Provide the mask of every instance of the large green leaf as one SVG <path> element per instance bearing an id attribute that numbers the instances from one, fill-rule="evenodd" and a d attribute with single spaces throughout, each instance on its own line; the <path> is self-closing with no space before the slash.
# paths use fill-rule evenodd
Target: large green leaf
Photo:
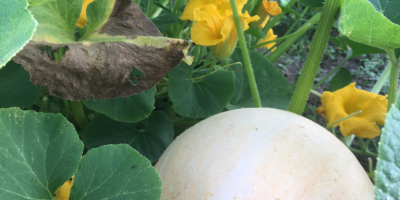
<path id="1" fill-rule="evenodd" d="M 255 51 L 251 51 L 249 52 L 256 81 L 258 88 L 262 106 L 265 107 L 269 107 L 281 109 L 287 109 L 290 102 L 293 91 L 292 92 L 291 86 L 287 79 L 262 55 Z M 234 74 L 235 78 L 235 91 L 230 101 L 229 109 L 233 109 L 245 107 L 254 107 L 254 102 L 252 97 L 247 74 L 245 69 L 240 69 L 239 65 L 231 66 L 231 70 L 236 71 Z M 243 63 L 243 60 L 241 51 L 238 47 L 233 53 L 231 57 L 233 62 L 239 62 Z"/>
<path id="2" fill-rule="evenodd" d="M 398 95 L 396 104 L 392 106 L 386 118 L 385 123 L 380 140 L 379 152 L 379 156 L 376 170 L 375 174 L 376 178 L 375 184 L 376 184 L 375 194 L 376 200 L 388 200 L 386 199 L 395 200 L 400 199 L 400 136 L 399 132 L 400 128 L 400 95 Z"/>
<path id="3" fill-rule="evenodd" d="M 167 116 L 163 111 L 155 111 L 145 120 L 144 124 L 140 123 L 133 124 L 118 122 L 111 119 L 103 115 L 97 115 L 91 122 L 85 130 L 83 138 L 85 145 L 85 147 L 89 149 L 101 146 L 101 145 L 125 143 L 129 144 L 152 162 L 158 161 L 158 159 L 171 142 L 173 141 L 174 133 L 173 125 Z M 144 125 L 144 128 L 140 127 Z"/>
<path id="4" fill-rule="evenodd" d="M 40 87 L 35 86 L 34 84 L 29 81 L 30 77 L 28 73 L 18 64 L 10 60 L 4 68 L 0 69 L 0 108 L 17 107 L 27 107 L 33 104 L 39 95 Z"/>
<path id="5" fill-rule="evenodd" d="M 91 200 L 103 199 L 124 200 L 130 199 L 133 200 L 158 200 L 161 196 L 161 188 L 162 182 L 156 170 L 147 159 L 142 156 L 128 145 L 123 144 L 117 145 L 107 145 L 91 150 L 83 157 L 75 176 L 70 199 Z"/>
<path id="6" fill-rule="evenodd" d="M 332 92 L 342 88 L 348 85 L 352 82 L 352 76 L 349 70 L 345 68 L 341 68 L 335 75 L 332 79 L 329 84 L 329 91 L 331 91 Z"/>
<path id="7" fill-rule="evenodd" d="M 398 25 L 400 25 L 400 0 L 368 0 L 375 8 L 377 11 L 381 13 L 392 22 Z"/>
<path id="8" fill-rule="evenodd" d="M 119 121 L 123 122 L 132 123 L 139 121 L 150 115 L 150 114 L 155 107 L 154 106 L 155 100 L 154 96 L 156 92 L 156 87 L 154 87 L 149 90 L 143 91 L 139 94 L 128 97 L 118 97 L 114 99 L 87 100 L 83 101 L 84 104 L 91 109 L 95 110 L 97 112 L 104 114 L 113 119 Z"/>
<path id="9" fill-rule="evenodd" d="M 339 24 L 339 30 L 342 35 L 344 35 L 357 42 L 385 49 L 392 49 L 400 47 L 400 25 L 399 27 L 400 13 L 399 4 L 400 0 L 390 0 L 392 1 L 384 0 L 341 0 L 341 8 Z"/>
<path id="10" fill-rule="evenodd" d="M 385 51 L 379 48 L 373 47 L 365 44 L 359 43 L 349 39 L 349 38 L 342 36 L 338 36 L 337 38 L 346 44 L 351 48 L 352 52 L 351 51 L 351 56 L 356 57 L 354 56 L 359 56 L 365 54 L 385 53 L 386 53 Z"/>
<path id="11" fill-rule="evenodd" d="M 87 20 L 86 33 L 79 42 L 74 36 L 76 26 L 82 7 L 83 0 L 31 0 L 34 5 L 28 8 L 38 22 L 38 27 L 32 41 L 14 58 L 15 62 L 19 63 L 30 73 L 32 82 L 38 85 L 46 85 L 50 93 L 64 99 L 74 100 L 99 99 L 112 99 L 120 96 L 127 97 L 149 89 L 162 79 L 166 73 L 181 62 L 186 56 L 189 46 L 189 42 L 179 39 L 164 38 L 154 25 L 139 8 L 134 1 L 122 0 L 97 0 L 89 4 L 87 8 Z M 52 55 L 60 49 L 66 47 L 67 51 L 60 60 L 56 61 L 49 57 L 45 49 L 48 45 L 52 47 L 50 54 Z"/>
<path id="12" fill-rule="evenodd" d="M 37 113 L 33 111 L 23 111 L 16 108 L 0 109 L 0 147 L 1 151 L 0 156 L 0 195 L 1 199 L 9 200 L 30 199 L 52 199 L 54 191 L 71 177 L 77 169 L 83 149 L 83 144 L 79 139 L 73 125 L 70 123 L 61 115 Z"/>
<path id="13" fill-rule="evenodd" d="M 169 82 L 168 93 L 174 105 L 174 110 L 180 115 L 192 118 L 205 118 L 218 113 L 226 106 L 235 89 L 233 73 L 231 71 L 217 70 L 199 80 L 193 80 L 192 73 L 193 68 L 185 63 L 182 63 L 169 73 Z"/>
<path id="14" fill-rule="evenodd" d="M 57 0 L 53 1 L 47 2 L 39 1 L 33 1 L 35 5 L 28 8 L 38 22 L 37 30 L 34 35 L 33 41 L 46 41 L 49 43 L 55 44 L 70 43 L 75 41 L 72 34 L 76 23 L 77 22 L 82 8 L 82 4 L 83 0 Z"/>
<path id="15" fill-rule="evenodd" d="M 0 68 L 2 68 L 13 56 L 19 52 L 32 37 L 34 33 L 37 23 L 36 21 L 26 8 L 27 8 L 28 4 L 27 0 L 1 0 L 0 3 L 0 48 Z"/>

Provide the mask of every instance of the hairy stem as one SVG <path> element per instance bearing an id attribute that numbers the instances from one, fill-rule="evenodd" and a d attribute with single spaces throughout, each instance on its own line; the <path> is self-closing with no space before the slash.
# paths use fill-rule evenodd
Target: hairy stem
<path id="1" fill-rule="evenodd" d="M 244 37 L 244 33 L 241 24 L 236 4 L 235 0 L 230 0 L 231 7 L 233 12 L 233 15 L 236 27 L 237 35 L 238 35 L 240 48 L 242 51 L 243 56 L 244 64 L 248 78 L 251 91 L 255 107 L 261 107 L 261 103 L 258 90 L 253 71 L 251 63 L 250 58 L 246 44 L 245 38 Z"/>
<path id="2" fill-rule="evenodd" d="M 314 80 L 316 76 L 317 70 L 321 61 L 325 47 L 327 43 L 335 18 L 335 16 L 339 8 L 339 0 L 327 0 L 321 14 L 321 18 L 316 30 L 311 46 L 310 51 L 306 59 L 306 61 L 300 77 L 288 110 L 294 113 L 301 115 L 303 111 L 310 92 L 311 87 Z"/>

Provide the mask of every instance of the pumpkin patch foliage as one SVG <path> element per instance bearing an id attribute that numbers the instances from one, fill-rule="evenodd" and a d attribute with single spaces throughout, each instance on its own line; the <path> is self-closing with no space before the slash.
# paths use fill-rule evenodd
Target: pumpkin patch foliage
<path id="1" fill-rule="evenodd" d="M 44 200 L 128 200 L 190 200 L 194 199 L 217 200 L 302 199 L 306 200 L 333 199 L 370 200 L 399 199 L 400 161 L 399 135 L 400 119 L 400 97 L 398 93 L 400 58 L 400 0 L 0 0 L 0 199 L 11 200 L 37 199 Z"/>

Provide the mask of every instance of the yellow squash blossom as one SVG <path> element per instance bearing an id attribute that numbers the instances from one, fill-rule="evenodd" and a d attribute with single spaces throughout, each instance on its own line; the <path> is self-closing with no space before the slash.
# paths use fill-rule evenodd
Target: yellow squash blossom
<path id="1" fill-rule="evenodd" d="M 272 1 L 264 0 L 263 1 L 257 12 L 257 14 L 260 18 L 260 20 L 251 24 L 252 27 L 259 27 L 260 29 L 264 28 L 267 22 L 268 22 L 270 18 L 269 14 L 270 15 L 274 16 L 279 14 L 283 12 L 276 1 Z"/>
<path id="2" fill-rule="evenodd" d="M 385 96 L 383 96 L 355 88 L 355 83 L 351 83 L 351 84 L 334 92 L 324 92 L 321 97 L 322 106 L 316 110 L 320 114 L 325 114 L 328 120 L 328 125 L 351 114 L 356 112 L 361 111 L 362 113 L 340 122 L 334 126 L 339 126 L 341 131 L 344 136 L 348 136 L 353 134 L 359 137 L 368 138 L 374 138 L 380 134 L 380 130 L 376 123 L 383 125 L 385 120 L 388 102 Z"/>
<path id="3" fill-rule="evenodd" d="M 211 49 L 212 53 L 217 59 L 221 60 L 229 57 L 232 53 L 235 47 L 238 40 L 235 23 L 234 22 L 232 11 L 225 6 L 216 7 L 218 6 L 213 4 L 209 4 L 199 9 L 195 9 L 193 16 L 194 20 L 197 22 L 193 24 L 191 31 L 191 37 L 194 42 L 199 45 L 206 46 L 212 46 Z M 243 29 L 246 30 L 249 28 L 248 23 L 259 20 L 258 16 L 249 17 L 251 16 L 246 12 L 244 13 L 239 13 L 240 20 L 242 24 Z M 239 12 L 243 7 L 246 1 L 240 0 L 236 2 Z"/>
<path id="4" fill-rule="evenodd" d="M 71 188 L 73 184 L 73 180 L 74 176 L 72 176 L 72 178 L 66 182 L 56 190 L 54 199 L 57 200 L 68 200 L 70 196 L 70 194 Z"/>
<path id="5" fill-rule="evenodd" d="M 257 44 L 259 44 L 273 40 L 275 40 L 277 37 L 277 35 L 274 35 L 272 28 L 271 30 L 270 28 L 265 37 L 265 38 L 258 41 Z M 269 43 L 264 45 L 258 48 L 265 47 L 269 49 L 273 47 L 276 43 L 277 42 L 271 42 L 273 43 Z M 270 51 L 273 51 L 277 48 L 275 47 Z"/>
<path id="6" fill-rule="evenodd" d="M 226 8 L 228 4 L 230 7 L 229 0 L 190 0 L 187 4 L 181 17 L 179 18 L 182 20 L 186 20 L 195 21 L 194 18 L 194 13 L 196 9 L 200 9 L 205 6 L 210 4 L 215 5 L 218 9 L 219 7 Z M 222 15 L 225 14 L 223 9 L 221 9 L 221 13 Z"/>
<path id="7" fill-rule="evenodd" d="M 95 0 L 84 0 L 82 5 L 82 9 L 78 20 L 76 24 L 77 27 L 82 28 L 85 26 L 86 26 L 87 22 L 87 18 L 86 13 L 87 7 L 90 3 L 94 1 Z"/>

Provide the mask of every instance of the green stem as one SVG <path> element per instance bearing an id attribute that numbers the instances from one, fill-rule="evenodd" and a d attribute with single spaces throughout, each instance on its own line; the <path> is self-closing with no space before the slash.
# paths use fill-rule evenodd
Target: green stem
<path id="1" fill-rule="evenodd" d="M 148 0 L 147 5 L 146 16 L 149 18 L 151 18 L 151 15 L 152 11 L 151 13 L 153 2 L 153 0 Z"/>
<path id="2" fill-rule="evenodd" d="M 42 99 L 41 108 L 40 107 L 40 112 L 47 112 L 48 110 L 48 99 L 49 101 L 48 97 L 44 96 Z"/>
<path id="3" fill-rule="evenodd" d="M 355 112 L 349 115 L 334 122 L 330 124 L 325 128 L 328 129 L 332 127 L 340 122 L 350 118 L 354 116 L 358 115 L 362 113 L 361 109 L 360 111 Z"/>
<path id="4" fill-rule="evenodd" d="M 201 60 L 204 53 L 203 51 L 206 50 L 207 47 L 202 47 L 204 46 L 196 45 L 200 47 L 200 50 L 198 54 L 196 64 L 195 62 L 196 65 L 195 66 L 201 63 Z M 205 58 L 208 59 L 208 58 L 209 57 Z"/>
<path id="5" fill-rule="evenodd" d="M 226 65 L 212 72 L 209 73 L 211 74 L 219 70 L 223 70 L 230 66 L 238 64 L 241 65 L 243 64 L 239 62 L 234 62 L 236 63 L 232 63 L 228 65 Z M 207 75 L 204 75 L 192 78 L 193 81 L 198 81 L 202 79 L 206 76 L 210 74 L 205 74 Z M 235 72 L 241 69 L 243 67 L 241 66 L 238 70 L 232 71 Z"/>
<path id="6" fill-rule="evenodd" d="M 278 60 L 280 56 L 284 54 L 302 35 L 303 34 L 299 34 L 295 36 L 290 38 L 289 38 L 284 42 L 273 52 L 267 57 L 269 61 L 273 63 L 277 61 L 275 60 Z M 308 27 L 307 31 L 309 29 L 319 21 L 321 14 L 322 13 L 317 13 L 302 26 L 299 28 L 301 29 L 307 26 Z M 272 18 L 275 19 L 275 18 L 276 17 Z M 304 33 L 306 32 L 305 30 Z"/>
<path id="7" fill-rule="evenodd" d="M 187 1 L 185 0 L 176 0 L 173 8 L 173 13 L 177 14 L 178 13 L 178 9 L 182 6 L 187 4 Z"/>
<path id="8" fill-rule="evenodd" d="M 321 20 L 317 27 L 311 46 L 310 51 L 306 59 L 305 65 L 302 71 L 296 88 L 288 110 L 297 114 L 301 115 L 304 109 L 313 82 L 316 76 L 317 71 L 323 55 L 324 50 L 328 41 L 329 36 L 335 19 L 335 16 L 339 8 L 339 0 L 326 0 L 326 1 L 321 14 Z"/>
<path id="9" fill-rule="evenodd" d="M 345 137 L 341 138 L 341 141 L 348 147 L 350 147 L 355 137 L 355 136 L 353 133 L 352 135 Z"/>
<path id="10" fill-rule="evenodd" d="M 157 83 L 156 86 L 159 87 L 168 87 L 168 83 Z"/>
<path id="11" fill-rule="evenodd" d="M 253 71 L 251 63 L 250 58 L 246 44 L 244 34 L 240 20 L 235 0 L 230 0 L 231 8 L 233 12 L 233 15 L 236 27 L 237 35 L 238 35 L 240 48 L 242 52 L 244 63 L 246 70 L 253 99 L 256 108 L 257 107 L 261 107 L 261 103 L 258 90 Z"/>
<path id="12" fill-rule="evenodd" d="M 206 74 L 207 75 L 209 75 L 213 70 L 215 65 L 218 61 L 219 60 L 214 60 L 211 64 Z"/>
<path id="13" fill-rule="evenodd" d="M 284 15 L 284 13 L 280 13 L 282 14 L 279 14 L 270 19 L 266 25 L 262 30 L 265 32 L 275 26 L 280 20 Z"/>
<path id="14" fill-rule="evenodd" d="M 304 16 L 307 11 L 308 11 L 308 7 L 306 7 L 302 13 L 290 27 L 283 36 L 285 36 L 289 34 L 292 30 Z"/>
<path id="15" fill-rule="evenodd" d="M 368 139 L 366 143 L 365 144 L 366 149 L 368 149 L 368 147 L 370 143 L 372 140 L 373 139 Z"/>
<path id="16" fill-rule="evenodd" d="M 378 155 L 374 153 L 367 151 L 365 152 L 361 150 L 355 149 L 351 147 L 348 147 L 350 151 L 356 154 L 364 155 L 376 158 L 378 157 Z"/>
<path id="17" fill-rule="evenodd" d="M 162 7 L 158 7 L 154 10 L 153 14 L 152 14 L 150 19 L 152 19 L 160 15 L 161 13 L 164 9 Z M 170 1 L 171 3 L 171 0 L 162 0 L 158 2 L 165 7 Z M 171 4 L 169 10 L 171 10 L 172 12 L 172 10 L 171 6 L 172 8 Z"/>
<path id="18" fill-rule="evenodd" d="M 361 139 L 363 138 L 358 137 L 359 142 L 362 150 L 365 151 L 367 150 L 363 140 Z"/>
<path id="19" fill-rule="evenodd" d="M 173 6 L 172 8 L 172 0 L 168 0 L 169 8 L 169 9 L 172 13 Z"/>
<path id="20" fill-rule="evenodd" d="M 82 106 L 81 101 L 70 101 L 70 105 L 76 121 L 81 130 L 85 130 L 84 129 L 88 124 L 89 123 L 87 118 L 85 114 Z"/>
<path id="21" fill-rule="evenodd" d="M 309 24 L 307 25 L 293 33 L 289 35 L 278 38 L 274 40 L 267 41 L 259 44 L 254 45 L 254 46 L 249 48 L 250 50 L 254 50 L 255 49 L 263 46 L 270 43 L 277 42 L 288 39 L 289 38 L 295 36 L 299 34 L 301 35 L 310 28 L 311 25 Z"/>
<path id="22" fill-rule="evenodd" d="M 282 8 L 282 12 L 283 12 L 295 15 L 296 17 L 300 17 L 301 15 L 302 14 L 298 13 L 290 8 L 286 7 L 282 7 L 281 10 Z M 303 10 L 307 10 L 309 8 L 307 7 Z"/>
<path id="23" fill-rule="evenodd" d="M 374 184 L 375 184 L 375 175 L 373 171 L 372 160 L 369 156 L 368 159 L 369 167 L 369 171 L 368 176 L 370 177 Z"/>
<path id="24" fill-rule="evenodd" d="M 310 90 L 310 93 L 315 95 L 319 97 L 323 96 L 318 92 L 314 90 Z"/>
<path id="25" fill-rule="evenodd" d="M 352 57 L 350 56 L 348 57 L 342 61 L 342 62 L 326 75 L 315 85 L 311 88 L 315 90 L 317 88 L 321 85 L 335 73 Z"/>
<path id="26" fill-rule="evenodd" d="M 64 116 L 68 119 L 69 119 L 70 113 L 71 108 L 68 100 L 63 100 L 64 104 Z"/>
<path id="27" fill-rule="evenodd" d="M 373 93 L 374 93 L 378 94 L 381 90 L 383 86 L 388 78 L 390 74 L 391 68 L 391 63 L 389 62 L 382 73 L 378 80 L 375 84 L 371 91 Z"/>
<path id="28" fill-rule="evenodd" d="M 398 73 L 399 71 L 397 63 L 395 56 L 394 49 L 389 49 L 385 51 L 387 52 L 387 53 L 391 62 L 390 82 L 389 89 L 388 104 L 387 111 L 389 111 L 391 107 L 391 106 L 395 101 L 397 92 L 398 84 Z"/>

